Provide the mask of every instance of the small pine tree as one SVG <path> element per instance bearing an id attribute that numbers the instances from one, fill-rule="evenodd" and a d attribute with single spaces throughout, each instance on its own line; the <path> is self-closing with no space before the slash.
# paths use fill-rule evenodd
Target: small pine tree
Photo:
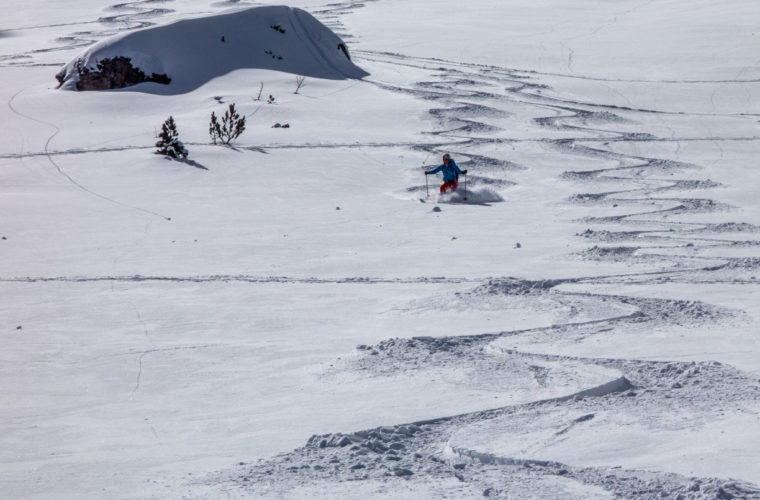
<path id="1" fill-rule="evenodd" d="M 212 138 L 213 144 L 217 144 L 217 140 L 220 140 L 221 136 L 221 127 L 216 116 L 214 112 L 212 112 L 210 120 L 209 129 L 209 133 Z"/>
<path id="2" fill-rule="evenodd" d="M 223 116 L 220 122 L 213 111 L 212 113 L 209 128 L 210 135 L 214 144 L 219 140 L 225 144 L 230 144 L 231 141 L 239 137 L 245 129 L 246 121 L 245 116 L 240 116 L 236 110 L 233 102 Z"/>
<path id="3" fill-rule="evenodd" d="M 155 145 L 158 148 L 156 153 L 174 158 L 185 158 L 188 156 L 188 152 L 183 143 L 179 140 L 176 125 L 172 116 L 171 116 L 163 123 L 161 132 L 158 137 L 159 139 Z"/>

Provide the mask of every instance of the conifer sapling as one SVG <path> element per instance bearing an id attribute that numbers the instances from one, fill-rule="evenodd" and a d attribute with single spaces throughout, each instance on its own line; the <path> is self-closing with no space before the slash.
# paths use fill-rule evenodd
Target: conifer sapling
<path id="1" fill-rule="evenodd" d="M 163 123 L 161 132 L 158 137 L 159 139 L 155 145 L 158 148 L 156 153 L 174 158 L 185 158 L 188 156 L 188 152 L 183 143 L 179 140 L 176 125 L 172 116 L 171 116 Z"/>

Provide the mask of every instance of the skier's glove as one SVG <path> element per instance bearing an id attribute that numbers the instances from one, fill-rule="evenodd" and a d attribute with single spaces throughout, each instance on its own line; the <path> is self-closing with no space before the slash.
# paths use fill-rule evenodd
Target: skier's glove
<path id="1" fill-rule="evenodd" d="M 424 175 L 428 175 L 431 173 L 428 171 L 423 172 L 426 174 Z"/>
<path id="2" fill-rule="evenodd" d="M 464 170 L 462 173 L 466 175 L 468 172 L 468 170 Z"/>

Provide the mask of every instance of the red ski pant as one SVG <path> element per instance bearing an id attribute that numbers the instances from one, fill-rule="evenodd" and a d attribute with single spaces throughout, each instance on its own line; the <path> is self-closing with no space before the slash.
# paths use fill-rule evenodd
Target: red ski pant
<path id="1" fill-rule="evenodd" d="M 443 194 L 447 191 L 456 191 L 458 187 L 458 179 L 455 179 L 451 181 L 445 181 L 440 187 L 440 193 Z"/>

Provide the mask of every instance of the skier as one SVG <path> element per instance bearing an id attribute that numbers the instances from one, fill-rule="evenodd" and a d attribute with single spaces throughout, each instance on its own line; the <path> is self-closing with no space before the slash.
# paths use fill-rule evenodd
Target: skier
<path id="1" fill-rule="evenodd" d="M 448 153 L 443 155 L 443 164 L 442 164 L 430 171 L 425 171 L 425 175 L 435 174 L 439 172 L 442 172 L 444 182 L 440 187 L 440 193 L 444 194 L 447 190 L 456 191 L 458 187 L 458 174 L 467 174 L 467 170 L 461 171 L 455 162 Z"/>

